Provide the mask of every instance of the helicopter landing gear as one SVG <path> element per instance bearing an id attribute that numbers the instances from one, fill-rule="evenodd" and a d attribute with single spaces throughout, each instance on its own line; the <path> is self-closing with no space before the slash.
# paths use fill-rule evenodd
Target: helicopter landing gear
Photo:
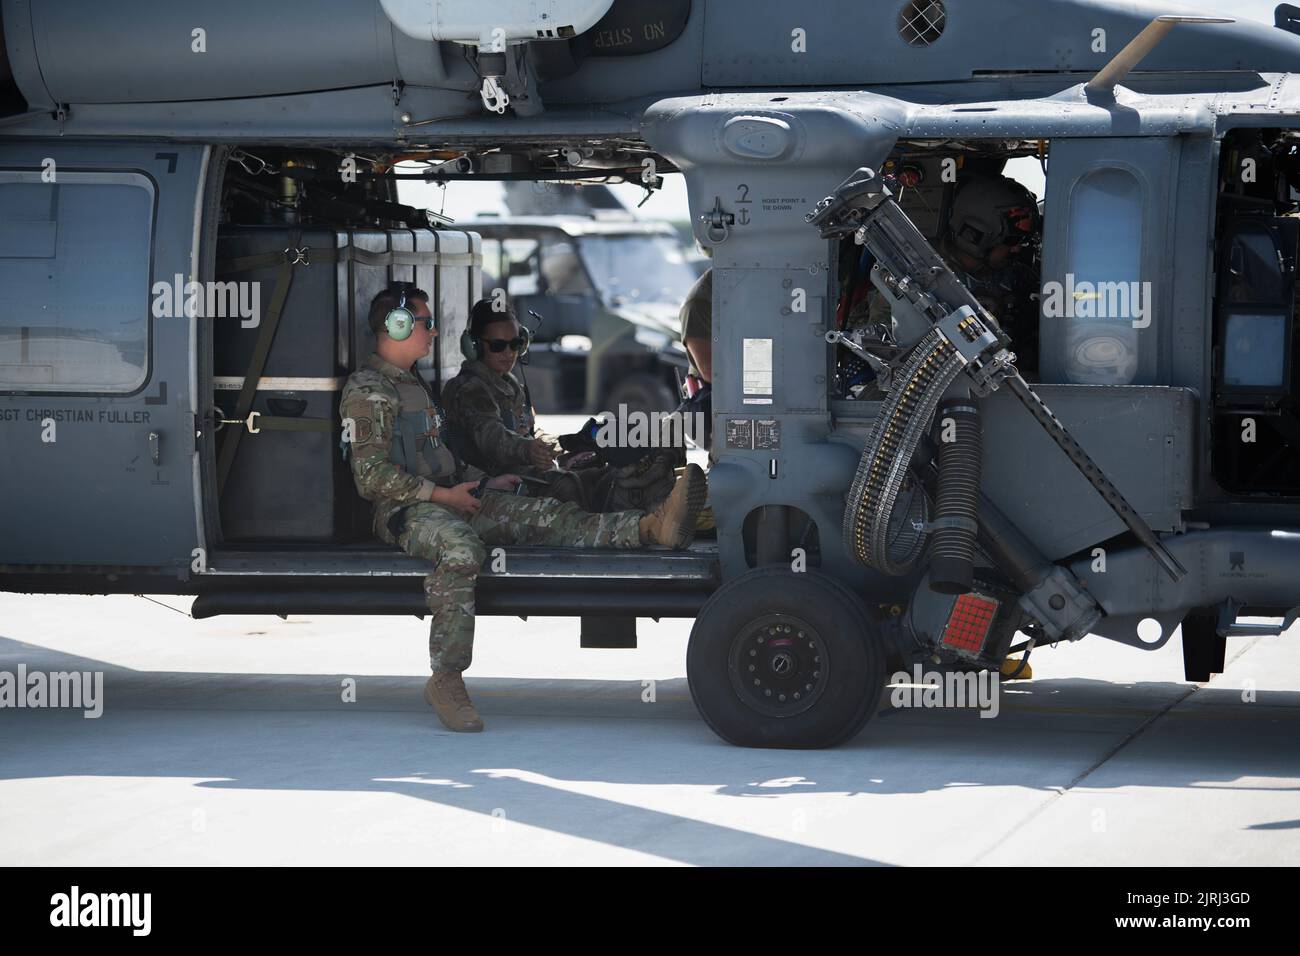
<path id="1" fill-rule="evenodd" d="M 1226 637 L 1217 634 L 1218 615 L 1215 608 L 1198 608 L 1189 612 L 1182 622 L 1182 640 L 1185 680 L 1196 682 L 1210 681 L 1212 673 L 1222 673 L 1225 665 Z"/>
<path id="2" fill-rule="evenodd" d="M 795 573 L 783 567 L 762 567 L 724 584 L 701 609 L 691 634 L 687 657 L 688 680 L 693 700 L 706 723 L 724 740 L 740 746 L 782 748 L 818 748 L 835 746 L 854 737 L 876 711 L 887 679 L 884 643 L 862 600 L 833 578 L 814 572 Z"/>

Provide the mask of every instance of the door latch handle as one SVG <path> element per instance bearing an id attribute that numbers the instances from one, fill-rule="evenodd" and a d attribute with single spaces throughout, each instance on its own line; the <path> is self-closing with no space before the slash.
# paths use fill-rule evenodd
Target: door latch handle
<path id="1" fill-rule="evenodd" d="M 221 418 L 219 410 L 214 410 L 214 420 L 218 430 L 226 425 L 243 425 L 250 434 L 257 434 L 261 432 L 261 427 L 256 425 L 257 419 L 261 416 L 262 412 L 251 411 L 245 420 Z"/>

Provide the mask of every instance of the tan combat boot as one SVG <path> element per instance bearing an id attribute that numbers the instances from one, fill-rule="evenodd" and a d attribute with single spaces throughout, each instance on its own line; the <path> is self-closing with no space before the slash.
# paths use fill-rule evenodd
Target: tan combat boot
<path id="1" fill-rule="evenodd" d="M 688 464 L 668 497 L 657 507 L 640 519 L 640 535 L 643 543 L 655 543 L 679 550 L 688 548 L 694 536 L 697 519 L 707 497 L 707 485 L 704 472 L 696 464 Z"/>
<path id="2" fill-rule="evenodd" d="M 449 729 L 458 732 L 481 732 L 484 726 L 469 697 L 461 673 L 453 671 L 442 671 L 433 673 L 426 684 L 423 696 L 434 710 L 441 723 Z"/>

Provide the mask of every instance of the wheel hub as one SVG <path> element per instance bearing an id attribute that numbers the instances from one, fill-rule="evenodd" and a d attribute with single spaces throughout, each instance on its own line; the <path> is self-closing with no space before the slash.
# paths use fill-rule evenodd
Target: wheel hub
<path id="1" fill-rule="evenodd" d="M 729 672 L 733 688 L 743 702 L 765 716 L 792 717 L 809 709 L 820 697 L 826 687 L 829 662 L 825 644 L 819 633 L 804 620 L 789 614 L 770 614 L 757 619 L 738 631 L 733 639 L 729 657 Z"/>

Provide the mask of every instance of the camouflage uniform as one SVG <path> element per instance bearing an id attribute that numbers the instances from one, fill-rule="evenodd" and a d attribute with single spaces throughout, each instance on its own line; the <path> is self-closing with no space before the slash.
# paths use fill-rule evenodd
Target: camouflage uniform
<path id="1" fill-rule="evenodd" d="M 459 374 L 445 385 L 442 392 L 442 403 L 447 413 L 448 421 L 461 441 L 458 449 L 467 462 L 491 474 L 528 472 L 532 467 L 529 449 L 535 424 L 534 412 L 519 381 L 510 373 L 502 375 L 488 368 L 481 360 L 470 360 L 463 363 Z"/>
<path id="2" fill-rule="evenodd" d="M 399 545 L 406 553 L 434 562 L 434 568 L 424 581 L 426 601 L 431 613 L 430 660 L 433 670 L 460 671 L 471 665 L 474 623 L 474 586 L 489 546 L 531 544 L 572 547 L 638 548 L 640 511 L 627 511 L 594 515 L 552 500 L 519 498 L 509 492 L 485 491 L 480 510 L 468 518 L 445 506 L 429 500 L 435 489 L 482 477 L 483 472 L 459 461 L 441 438 L 442 414 L 430 391 L 415 373 L 396 367 L 376 354 L 348 379 L 339 408 L 346 427 L 350 419 L 352 472 L 359 493 L 374 504 L 374 533 L 386 543 Z"/>
<path id="3" fill-rule="evenodd" d="M 477 359 L 463 362 L 460 373 L 445 385 L 442 396 L 454 448 L 467 462 L 490 474 L 515 473 L 546 479 L 550 484 L 544 488 L 528 488 L 527 494 L 573 503 L 585 510 L 602 512 L 653 508 L 672 491 L 679 454 L 667 453 L 646 457 L 637 464 L 620 468 L 593 467 L 540 471 L 532 465 L 528 447 L 533 439 L 535 415 L 522 384 L 511 374 L 499 374 Z"/>

